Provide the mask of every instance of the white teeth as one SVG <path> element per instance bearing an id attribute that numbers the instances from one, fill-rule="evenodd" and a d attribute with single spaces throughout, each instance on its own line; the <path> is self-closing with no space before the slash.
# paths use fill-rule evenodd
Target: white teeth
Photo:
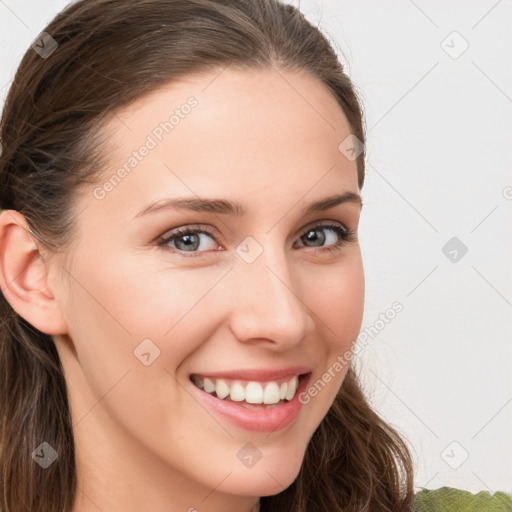
<path id="1" fill-rule="evenodd" d="M 219 398 L 223 399 L 227 397 L 230 393 L 230 389 L 226 382 L 220 379 L 218 379 L 216 383 L 215 390 L 216 393 Z"/>
<path id="2" fill-rule="evenodd" d="M 246 393 L 244 387 L 239 383 L 234 383 L 231 387 L 230 396 L 231 400 L 236 401 L 242 401 L 246 399 L 245 395 Z"/>
<path id="3" fill-rule="evenodd" d="M 294 397 L 296 390 L 298 382 L 297 378 L 293 379 L 288 382 L 288 387 L 287 392 L 285 398 L 286 400 L 290 400 Z"/>
<path id="4" fill-rule="evenodd" d="M 283 400 L 285 399 L 288 387 L 288 386 L 287 382 L 285 382 L 281 384 L 280 391 L 280 399 Z"/>
<path id="5" fill-rule="evenodd" d="M 263 390 L 262 385 L 257 382 L 249 382 L 246 387 L 245 395 L 246 394 L 245 398 L 246 402 L 255 404 L 259 404 L 263 403 Z"/>
<path id="6" fill-rule="evenodd" d="M 275 382 L 262 383 L 251 381 L 245 386 L 241 383 L 236 381 L 229 385 L 224 379 L 214 379 L 198 377 L 194 376 L 193 381 L 197 386 L 209 393 L 215 392 L 218 398 L 224 399 L 229 396 L 231 400 L 239 402 L 244 402 L 248 404 L 277 404 L 282 400 L 291 400 L 295 395 L 299 380 L 298 376 L 292 377 L 289 381 L 284 382 L 280 385 Z"/>
<path id="7" fill-rule="evenodd" d="M 280 402 L 280 389 L 276 382 L 270 382 L 266 387 L 264 391 L 263 399 L 263 403 L 268 404 L 274 404 Z"/>
<path id="8" fill-rule="evenodd" d="M 215 385 L 210 379 L 206 378 L 205 378 L 203 382 L 204 389 L 206 392 L 211 393 L 215 390 Z"/>

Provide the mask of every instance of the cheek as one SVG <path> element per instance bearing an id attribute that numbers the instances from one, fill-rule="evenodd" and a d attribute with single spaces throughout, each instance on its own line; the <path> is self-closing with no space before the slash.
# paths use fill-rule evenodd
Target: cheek
<path id="1" fill-rule="evenodd" d="M 155 429 L 154 425 L 162 425 L 162 432 L 178 428 L 176 418 L 169 417 L 171 411 L 193 409 L 187 417 L 204 416 L 204 411 L 194 403 L 190 404 L 183 386 L 183 374 L 179 367 L 207 342 L 218 327 L 217 320 L 226 310 L 221 289 L 226 269 L 220 268 L 155 271 L 151 273 L 135 272 L 126 265 L 102 265 L 95 268 L 93 264 L 73 274 L 76 279 L 72 287 L 73 303 L 70 320 L 70 336 L 75 344 L 80 367 L 80 377 L 72 377 L 83 398 L 84 406 L 76 413 L 80 417 L 93 407 L 97 414 L 106 414 L 105 422 L 114 419 L 137 438 L 147 439 L 147 432 Z M 79 285 L 87 282 L 87 289 Z M 101 399 L 101 407 L 94 407 Z"/>
<path id="2" fill-rule="evenodd" d="M 317 356 L 322 353 L 322 368 L 312 377 L 304 394 L 300 399 L 306 408 L 310 408 L 312 421 L 324 416 L 332 404 L 342 384 L 349 369 L 355 343 L 360 332 L 364 309 L 364 275 L 361 259 L 357 258 L 348 259 L 336 269 L 326 267 L 316 272 L 316 286 L 311 288 L 311 293 L 307 294 L 308 304 L 314 312 L 316 333 L 314 337 Z"/>
<path id="3" fill-rule="evenodd" d="M 318 330 L 323 333 L 322 339 L 331 351 L 347 350 L 355 341 L 360 331 L 364 309 L 364 274 L 361 260 L 356 254 L 342 262 L 337 266 L 327 266 L 315 270 L 315 278 L 308 283 L 308 293 L 305 297 L 306 304 L 311 307 L 316 317 L 316 325 Z"/>
<path id="4" fill-rule="evenodd" d="M 223 269 L 210 270 L 209 274 L 191 271 L 143 273 L 129 272 L 126 267 L 102 265 L 95 268 L 92 264 L 75 272 L 71 292 L 73 301 L 69 314 L 70 336 L 77 350 L 79 375 L 70 375 L 70 384 L 81 398 L 76 400 L 79 408 L 76 412 L 77 419 L 85 417 L 84 426 L 89 420 L 104 424 L 116 423 L 136 438 L 143 440 L 156 453 L 162 452 L 161 439 L 167 437 L 170 447 L 184 445 L 191 451 L 194 447 L 194 440 L 205 433 L 205 410 L 193 400 L 176 379 L 176 368 L 207 340 L 216 326 L 212 310 L 213 301 L 207 293 L 225 273 Z M 192 425 L 185 420 L 191 417 L 203 418 L 203 422 Z M 178 420 L 173 412 L 177 410 L 181 412 Z M 218 435 L 213 424 L 211 435 Z M 78 282 L 87 283 L 87 287 L 80 286 Z M 219 294 L 215 296 L 218 310 Z"/>
<path id="5" fill-rule="evenodd" d="M 87 283 L 86 290 L 77 284 L 73 290 L 73 323 L 78 335 L 86 333 L 90 347 L 100 345 L 104 351 L 117 352 L 129 361 L 135 357 L 133 353 L 142 342 L 149 339 L 156 347 L 155 352 L 168 353 L 167 365 L 170 371 L 185 357 L 199 347 L 204 340 L 202 334 L 206 335 L 206 331 L 215 328 L 215 318 L 212 314 L 212 305 L 219 309 L 223 295 L 214 289 L 229 269 L 220 266 L 205 268 L 175 268 L 158 266 L 148 269 L 139 258 L 116 258 L 112 256 L 109 261 L 103 261 L 99 264 L 90 263 L 74 273 L 80 282 Z"/>
<path id="6" fill-rule="evenodd" d="M 156 389 L 166 381 L 173 380 L 167 370 L 172 374 L 177 366 L 204 341 L 192 330 L 198 323 L 198 314 L 206 319 L 201 300 L 218 277 L 196 275 L 192 272 L 137 272 L 138 262 L 123 260 L 110 253 L 110 257 L 101 261 L 85 258 L 77 259 L 70 283 L 71 302 L 66 305 L 69 335 L 74 344 L 83 378 L 80 387 L 90 388 L 91 394 L 87 399 L 92 405 L 110 390 L 115 383 L 120 382 L 108 395 L 120 397 L 129 387 L 134 399 L 140 396 L 157 396 Z M 138 382 L 141 386 L 132 388 L 127 382 Z M 164 388 L 170 389 L 167 381 Z M 155 400 L 146 402 L 156 404 Z"/>

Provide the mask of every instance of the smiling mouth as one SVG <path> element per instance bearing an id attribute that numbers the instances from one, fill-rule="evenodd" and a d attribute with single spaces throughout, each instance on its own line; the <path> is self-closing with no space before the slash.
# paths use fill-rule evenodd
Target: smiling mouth
<path id="1" fill-rule="evenodd" d="M 248 409 L 269 409 L 278 407 L 288 402 L 293 399 L 300 384 L 303 378 L 310 374 L 303 374 L 264 382 L 258 381 L 244 381 L 237 379 L 206 377 L 193 373 L 190 377 L 191 382 L 197 387 L 207 393 L 221 400 L 231 402 L 237 402 L 239 405 Z"/>

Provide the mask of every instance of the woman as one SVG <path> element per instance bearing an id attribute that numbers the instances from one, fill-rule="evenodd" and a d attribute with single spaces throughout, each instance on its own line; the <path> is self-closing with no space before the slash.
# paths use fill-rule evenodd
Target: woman
<path id="1" fill-rule="evenodd" d="M 360 106 L 350 81 L 327 40 L 296 8 L 271 0 L 254 2 L 246 0 L 79 0 L 51 21 L 23 58 L 5 104 L 1 125 L 0 191 L 1 317 L 1 511 L 252 511 L 404 511 L 413 509 L 413 473 L 410 453 L 400 435 L 370 408 L 350 363 L 363 315 L 364 277 L 357 235 L 364 175 L 364 133 Z"/>

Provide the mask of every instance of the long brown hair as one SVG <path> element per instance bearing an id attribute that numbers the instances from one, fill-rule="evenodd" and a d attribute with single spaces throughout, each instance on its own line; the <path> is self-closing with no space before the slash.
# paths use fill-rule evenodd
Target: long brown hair
<path id="1" fill-rule="evenodd" d="M 8 94 L 1 118 L 0 207 L 18 211 L 26 217 L 32 235 L 53 252 L 69 250 L 76 221 L 74 198 L 81 184 L 97 184 L 103 166 L 99 128 L 120 108 L 170 82 L 185 76 L 229 66 L 242 69 L 283 69 L 309 72 L 329 88 L 347 117 L 353 133 L 364 144 L 362 111 L 354 88 L 327 39 L 295 7 L 272 0 L 82 0 L 71 4 L 53 19 L 44 30 L 55 42 L 45 35 L 37 48 L 46 48 L 47 56 L 30 48 L 23 57 Z M 77 488 L 73 431 L 63 370 L 52 337 L 37 330 L 14 311 L 4 296 L 0 293 L 0 472 L 0 509 L 4 512 L 69 512 L 74 506 Z M 261 512 L 338 512 L 403 512 L 411 510 L 414 497 L 412 459 L 402 436 L 373 411 L 363 393 L 355 371 L 351 366 L 332 406 L 311 438 L 297 479 L 280 494 L 261 498 Z M 58 452 L 58 462 L 43 471 L 30 457 L 43 438 Z M 364 150 L 357 159 L 358 185 L 362 189 L 364 177 Z"/>

